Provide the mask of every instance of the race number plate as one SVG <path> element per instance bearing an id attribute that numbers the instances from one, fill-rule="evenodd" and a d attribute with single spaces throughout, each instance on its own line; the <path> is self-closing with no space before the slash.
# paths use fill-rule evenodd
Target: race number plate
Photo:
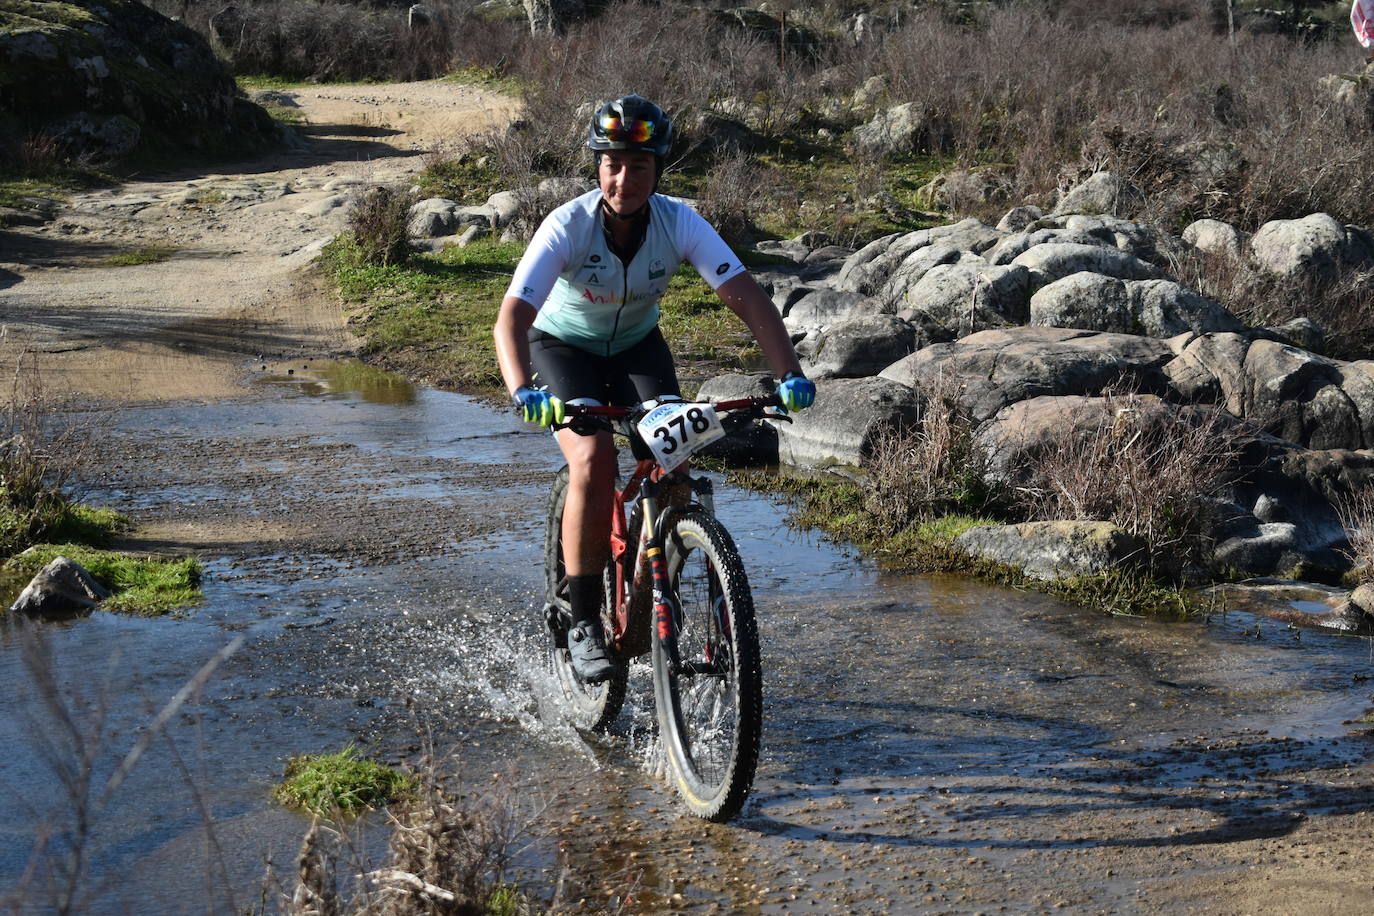
<path id="1" fill-rule="evenodd" d="M 676 402 L 662 404 L 652 410 L 641 419 L 637 425 L 639 432 L 652 451 L 658 463 L 666 472 L 670 472 L 687 460 L 691 454 L 724 435 L 724 430 L 712 405 L 703 403 Z"/>

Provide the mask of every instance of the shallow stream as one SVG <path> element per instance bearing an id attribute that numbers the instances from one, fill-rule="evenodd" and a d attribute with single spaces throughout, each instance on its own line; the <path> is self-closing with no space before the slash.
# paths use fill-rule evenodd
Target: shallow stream
<path id="1" fill-rule="evenodd" d="M 1240 869 L 1226 845 L 1286 835 L 1314 815 L 1372 810 L 1374 799 L 1370 713 L 1374 652 L 1369 640 L 1304 631 L 1236 611 L 1182 624 L 1115 618 L 1034 595 L 954 579 L 889 576 L 847 550 L 787 528 L 785 510 L 767 497 L 718 484 L 717 509 L 741 547 L 761 616 L 765 678 L 765 741 L 754 797 L 733 825 L 705 826 L 682 816 L 657 771 L 647 670 L 635 670 L 628 707 L 611 738 L 590 744 L 559 721 L 535 618 L 540 601 L 543 506 L 557 451 L 546 437 L 471 399 L 333 367 L 264 372 L 252 398 L 100 412 L 104 474 L 85 497 L 146 522 L 138 547 L 199 550 L 206 564 L 205 604 L 169 619 L 136 620 L 106 614 L 35 628 L 0 622 L 0 805 L 0 890 L 17 889 L 31 912 L 48 911 L 64 888 L 61 852 L 84 837 L 89 909 L 100 912 L 239 912 L 258 901 L 267 859 L 286 877 L 309 820 L 275 806 L 267 796 L 290 754 L 335 751 L 350 743 L 388 762 L 412 758 L 426 746 L 451 757 L 473 796 L 507 798 L 516 811 L 548 807 L 515 861 L 532 887 L 565 886 L 564 906 L 589 912 L 943 912 L 1148 909 L 1174 876 Z M 108 799 L 103 789 L 157 714 L 203 664 L 239 637 L 244 642 L 171 719 Z M 377 831 L 359 841 L 360 855 L 378 853 Z"/>

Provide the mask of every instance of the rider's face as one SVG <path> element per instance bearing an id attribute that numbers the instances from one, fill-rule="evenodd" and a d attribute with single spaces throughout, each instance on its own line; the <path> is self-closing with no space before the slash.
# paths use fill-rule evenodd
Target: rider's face
<path id="1" fill-rule="evenodd" d="M 643 206 L 654 190 L 656 171 L 655 157 L 651 153 L 624 151 L 608 151 L 601 155 L 598 171 L 599 185 L 606 203 L 618 215 L 627 216 L 636 212 Z"/>

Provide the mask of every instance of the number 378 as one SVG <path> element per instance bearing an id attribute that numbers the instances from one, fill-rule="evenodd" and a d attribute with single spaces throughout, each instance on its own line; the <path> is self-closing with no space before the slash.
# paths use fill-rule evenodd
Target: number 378
<path id="1" fill-rule="evenodd" d="M 693 435 L 699 436 L 707 431 L 712 425 L 700 408 L 693 407 L 672 417 L 663 424 L 653 429 L 653 436 L 663 441 L 662 453 L 666 455 L 672 454 Z M 675 426 L 677 435 L 672 432 Z M 690 424 L 690 434 L 688 429 Z"/>

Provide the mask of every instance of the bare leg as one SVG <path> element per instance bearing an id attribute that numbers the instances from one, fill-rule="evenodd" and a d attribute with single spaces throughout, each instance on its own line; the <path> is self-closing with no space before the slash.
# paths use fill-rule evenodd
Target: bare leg
<path id="1" fill-rule="evenodd" d="M 581 436 L 567 428 L 557 433 L 558 441 L 569 466 L 569 482 L 562 523 L 565 568 L 568 575 L 600 575 L 609 555 L 609 539 L 616 467 L 614 443 L 610 432 L 599 432 L 592 436 Z"/>

